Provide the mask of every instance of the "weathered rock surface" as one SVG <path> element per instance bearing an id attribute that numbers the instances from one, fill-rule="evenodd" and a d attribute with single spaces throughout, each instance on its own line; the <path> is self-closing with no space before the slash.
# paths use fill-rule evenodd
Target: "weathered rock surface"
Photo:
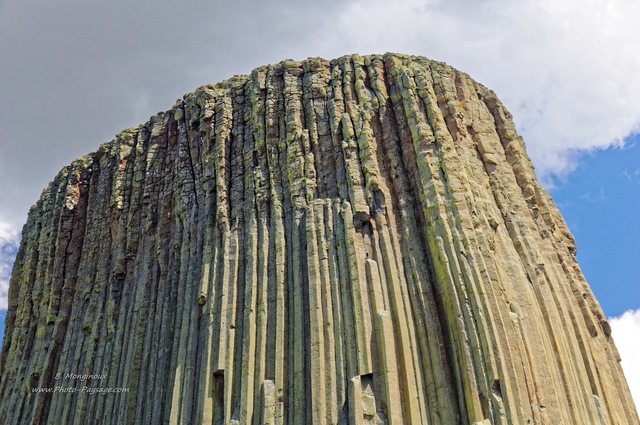
<path id="1" fill-rule="evenodd" d="M 334 60 L 285 61 L 188 94 L 169 111 L 152 117 L 148 123 L 122 132 L 115 139 L 62 170 L 30 212 L 11 282 L 9 309 L 0 364 L 0 416 L 7 424 L 158 424 L 163 423 L 202 424 L 639 424 L 605 317 L 576 263 L 574 240 L 548 194 L 540 186 L 510 116 L 494 93 L 449 66 L 418 57 L 387 54 L 383 56 L 349 56 Z M 129 390 L 101 395 L 80 391 L 84 387 Z"/>

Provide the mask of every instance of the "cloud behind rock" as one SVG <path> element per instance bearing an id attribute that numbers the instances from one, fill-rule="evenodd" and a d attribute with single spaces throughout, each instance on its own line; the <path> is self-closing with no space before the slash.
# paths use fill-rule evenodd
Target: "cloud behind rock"
<path id="1" fill-rule="evenodd" d="M 631 391 L 632 396 L 634 399 L 636 406 L 640 406 L 640 364 L 637 359 L 640 358 L 640 342 L 638 337 L 640 336 L 640 309 L 636 310 L 630 310 L 618 317 L 610 318 L 609 320 L 612 330 L 613 337 L 621 358 L 621 363 Z"/>

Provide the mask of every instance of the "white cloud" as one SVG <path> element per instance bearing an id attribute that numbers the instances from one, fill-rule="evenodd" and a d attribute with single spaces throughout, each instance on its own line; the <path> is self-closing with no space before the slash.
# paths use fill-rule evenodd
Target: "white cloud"
<path id="1" fill-rule="evenodd" d="M 540 176 L 546 181 L 552 175 L 563 175 L 575 168 L 580 151 L 623 145 L 623 139 L 640 129 L 640 81 L 637 77 L 640 73 L 640 31 L 636 21 L 640 11 L 640 2 L 625 0 L 570 0 L 559 2 L 552 0 L 529 0 L 514 2 L 503 0 L 467 1 L 425 0 L 401 0 L 394 2 L 379 0 L 359 0 L 351 3 L 341 15 L 339 29 L 335 32 L 335 44 L 350 44 L 354 51 L 364 52 L 397 51 L 417 54 L 444 61 L 467 73 L 496 92 L 513 114 Z"/>
<path id="2" fill-rule="evenodd" d="M 0 219 L 0 310 L 6 310 L 8 307 L 8 295 L 9 283 L 11 275 L 11 269 L 15 258 L 15 254 L 20 241 L 20 234 L 15 228 L 8 223 Z"/>
<path id="3" fill-rule="evenodd" d="M 605 202 L 606 200 L 605 194 L 604 192 L 604 188 L 601 187 L 597 193 L 595 194 L 590 191 L 587 192 L 581 195 L 579 195 L 579 198 L 587 202 L 592 203 L 596 203 Z"/>
<path id="4" fill-rule="evenodd" d="M 640 357 L 640 309 L 635 310 L 630 310 L 618 317 L 609 318 L 613 337 L 621 357 L 621 363 L 636 406 L 640 407 L 640 362 L 637 361 Z"/>
<path id="5" fill-rule="evenodd" d="M 640 168 L 630 171 L 626 168 L 622 173 L 622 175 L 632 182 L 640 182 Z"/>

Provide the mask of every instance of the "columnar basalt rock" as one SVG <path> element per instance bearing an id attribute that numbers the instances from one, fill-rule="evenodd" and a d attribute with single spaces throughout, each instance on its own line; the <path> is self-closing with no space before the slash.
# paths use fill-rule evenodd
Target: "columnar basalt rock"
<path id="1" fill-rule="evenodd" d="M 607 322 L 576 262 L 574 240 L 549 195 L 537 183 L 530 160 L 507 112 L 494 93 L 448 65 L 417 57 L 390 54 L 282 62 L 218 84 L 200 88 L 141 126 L 123 131 L 112 141 L 63 169 L 31 210 L 11 280 L 10 299 L 0 365 L 0 416 L 5 423 L 70 424 L 457 424 L 639 424 Z M 88 394 L 84 387 L 126 391 Z"/>

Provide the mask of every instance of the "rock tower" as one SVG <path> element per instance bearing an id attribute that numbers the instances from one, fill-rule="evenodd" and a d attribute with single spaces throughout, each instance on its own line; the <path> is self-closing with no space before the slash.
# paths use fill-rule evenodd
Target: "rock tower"
<path id="1" fill-rule="evenodd" d="M 573 238 L 548 193 L 539 186 L 525 148 L 509 115 L 494 93 L 448 65 L 417 57 L 388 54 L 282 62 L 185 95 L 171 110 L 158 114 L 61 170 L 31 210 L 13 272 L 0 369 L 0 417 L 8 424 L 491 424 L 638 425 L 637 416 L 604 315 L 577 265 Z"/>

